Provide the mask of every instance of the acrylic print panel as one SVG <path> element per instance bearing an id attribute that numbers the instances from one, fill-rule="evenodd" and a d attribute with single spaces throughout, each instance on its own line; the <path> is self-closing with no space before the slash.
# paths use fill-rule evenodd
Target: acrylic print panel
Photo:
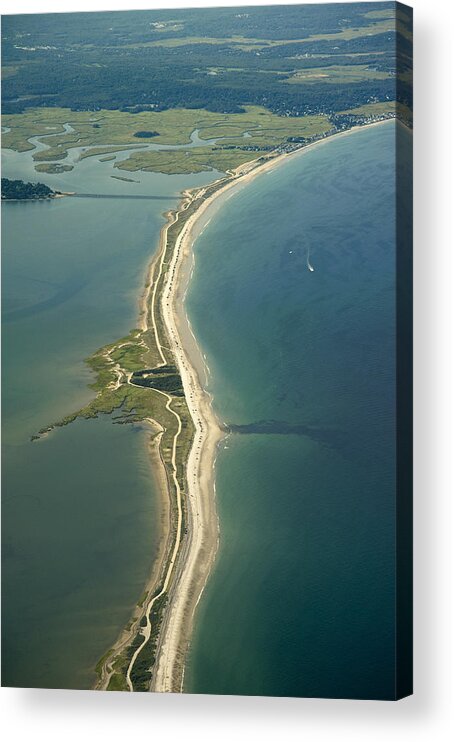
<path id="1" fill-rule="evenodd" d="M 397 2 L 8 15 L 2 18 L 3 474 L 3 682 L 5 686 L 395 700 L 411 693 L 411 316 L 412 10 Z"/>

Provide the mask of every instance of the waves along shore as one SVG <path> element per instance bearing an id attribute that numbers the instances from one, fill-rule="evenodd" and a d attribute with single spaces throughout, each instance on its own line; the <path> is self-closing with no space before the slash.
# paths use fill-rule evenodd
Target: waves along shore
<path id="1" fill-rule="evenodd" d="M 226 430 L 213 413 L 210 396 L 204 389 L 204 361 L 191 330 L 184 308 L 184 299 L 192 268 L 192 247 L 197 235 L 225 199 L 259 175 L 327 141 L 328 137 L 283 154 L 276 154 L 246 163 L 208 186 L 185 192 L 177 210 L 168 214 L 168 219 L 161 232 L 159 248 L 149 267 L 140 308 L 139 326 L 131 331 L 128 336 L 98 350 L 86 361 L 97 376 L 92 386 L 97 392 L 95 399 L 82 409 L 39 431 L 33 440 L 48 434 L 56 427 L 68 424 L 79 417 L 92 418 L 102 413 L 117 412 L 116 423 L 147 422 L 153 433 L 150 448 L 153 467 L 163 501 L 162 539 L 149 581 L 129 623 L 122 631 L 115 644 L 98 662 L 96 690 L 181 692 L 183 688 L 184 666 L 191 635 L 195 611 L 210 572 L 218 548 L 219 530 L 216 510 L 214 472 L 217 447 Z M 346 136 L 364 127 L 356 127 L 332 137 Z"/>

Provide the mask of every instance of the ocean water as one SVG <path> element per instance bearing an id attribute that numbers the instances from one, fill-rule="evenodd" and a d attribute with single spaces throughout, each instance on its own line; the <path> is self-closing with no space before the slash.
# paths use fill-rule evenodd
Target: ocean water
<path id="1" fill-rule="evenodd" d="M 216 489 L 221 528 L 219 556 L 199 606 L 185 678 L 186 692 L 204 693 L 389 699 L 395 696 L 395 425 L 396 255 L 395 157 L 396 125 L 390 122 L 328 141 L 253 181 L 224 204 L 196 241 L 194 273 L 187 296 L 187 311 L 210 368 L 209 385 L 219 417 L 232 426 L 232 432 L 221 446 L 216 465 Z M 399 131 L 403 148 L 409 146 L 407 133 Z"/>
<path id="2" fill-rule="evenodd" d="M 102 163 L 96 158 L 85 159 L 71 172 L 56 176 L 35 173 L 30 153 L 2 152 L 3 176 L 43 182 L 56 189 L 116 196 L 145 195 L 160 196 L 162 200 L 66 198 L 42 203 L 2 203 L 3 335 L 3 456 L 2 683 L 8 686 L 90 688 L 95 679 L 94 664 L 116 639 L 141 595 L 156 553 L 160 534 L 161 508 L 147 453 L 148 431 L 139 427 L 114 425 L 109 417 L 87 422 L 79 421 L 33 444 L 29 438 L 42 427 L 75 410 L 93 397 L 86 385 L 93 379 L 83 360 L 101 346 L 120 338 L 135 326 L 146 266 L 157 246 L 164 211 L 177 205 L 181 189 L 213 180 L 216 174 L 206 173 L 196 176 L 169 176 L 147 173 L 133 174 L 134 184 L 114 179 L 113 161 Z"/>

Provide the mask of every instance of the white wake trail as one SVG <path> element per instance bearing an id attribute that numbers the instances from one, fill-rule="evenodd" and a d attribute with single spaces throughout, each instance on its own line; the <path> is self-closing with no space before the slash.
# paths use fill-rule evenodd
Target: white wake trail
<path id="1" fill-rule="evenodd" d="M 314 267 L 311 265 L 310 260 L 310 250 L 308 246 L 307 253 L 307 267 L 309 271 L 314 272 Z"/>

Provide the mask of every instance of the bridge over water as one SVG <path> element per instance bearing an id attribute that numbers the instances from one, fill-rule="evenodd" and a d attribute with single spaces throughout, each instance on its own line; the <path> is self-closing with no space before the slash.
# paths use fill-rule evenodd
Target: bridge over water
<path id="1" fill-rule="evenodd" d="M 146 200 L 166 200 L 177 199 L 181 197 L 177 195 L 154 195 L 112 194 L 103 194 L 81 193 L 66 194 L 76 198 L 86 198 L 109 199 L 123 199 Z"/>

